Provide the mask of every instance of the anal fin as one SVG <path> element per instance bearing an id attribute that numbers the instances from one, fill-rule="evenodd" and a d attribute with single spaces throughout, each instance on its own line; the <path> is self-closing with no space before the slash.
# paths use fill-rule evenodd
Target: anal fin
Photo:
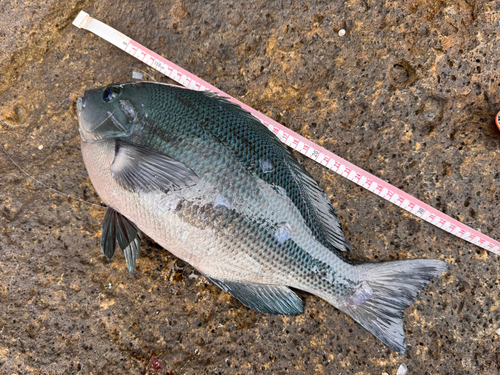
<path id="1" fill-rule="evenodd" d="M 286 286 L 278 285 L 273 285 L 239 282 L 221 280 L 205 276 L 212 283 L 230 294 L 248 308 L 264 313 L 288 315 L 295 315 L 303 313 L 303 304 L 301 299 L 290 289 Z"/>

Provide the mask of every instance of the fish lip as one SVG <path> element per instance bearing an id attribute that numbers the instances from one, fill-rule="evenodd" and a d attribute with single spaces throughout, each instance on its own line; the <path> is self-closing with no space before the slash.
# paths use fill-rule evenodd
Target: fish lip
<path id="1" fill-rule="evenodd" d="M 87 137 L 84 135 L 88 132 L 85 130 L 83 116 L 82 114 L 85 107 L 84 99 L 82 97 L 78 97 L 76 103 L 76 109 L 79 127 L 79 130 L 80 136 L 83 141 L 87 141 Z"/>
<path id="2" fill-rule="evenodd" d="M 83 120 L 82 115 L 83 107 L 84 109 L 83 101 L 82 97 L 78 97 L 76 103 L 76 110 L 78 121 L 80 133 L 83 128 L 83 123 L 82 125 Z"/>
<path id="3" fill-rule="evenodd" d="M 78 119 L 80 119 L 84 106 L 82 97 L 78 97 L 76 103 L 76 110 Z"/>

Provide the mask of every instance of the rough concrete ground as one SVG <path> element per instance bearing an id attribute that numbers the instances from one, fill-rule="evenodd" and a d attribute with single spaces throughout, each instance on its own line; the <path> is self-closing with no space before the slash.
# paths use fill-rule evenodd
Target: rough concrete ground
<path id="1" fill-rule="evenodd" d="M 167 79 L 101 39 L 70 24 L 80 9 L 84 10 L 262 112 L 374 174 L 493 238 L 500 239 L 500 133 L 492 121 L 500 106 L 500 2 L 483 0 L 456 0 L 240 1 L 143 1 L 97 2 L 90 0 L 1 2 L 0 12 L 0 143 L 18 164 L 43 183 L 79 199 L 100 204 L 82 163 L 74 104 L 86 89 L 131 80 L 132 70 L 143 69 L 160 82 Z M 0 160 L 0 374 L 165 374 L 172 370 L 174 374 L 395 374 L 401 362 L 407 364 L 410 374 L 499 374 L 500 366 L 500 288 L 500 258 L 430 226 L 311 161 L 300 159 L 330 196 L 339 213 L 353 248 L 349 258 L 377 261 L 417 258 L 439 258 L 449 263 L 449 271 L 426 288 L 405 316 L 408 350 L 404 356 L 391 351 L 351 319 L 318 298 L 301 292 L 307 312 L 297 317 L 270 316 L 251 311 L 204 279 L 191 267 L 148 240 L 144 240 L 136 272 L 130 277 L 121 254 L 108 263 L 99 250 L 100 225 L 106 210 L 57 194 L 27 177 L 2 153 Z M 156 370 L 150 360 L 152 353 L 162 368 Z"/>

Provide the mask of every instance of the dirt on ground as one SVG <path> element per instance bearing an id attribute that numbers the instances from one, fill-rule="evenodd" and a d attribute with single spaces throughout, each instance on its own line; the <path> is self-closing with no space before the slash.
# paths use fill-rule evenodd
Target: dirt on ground
<path id="1" fill-rule="evenodd" d="M 500 133 L 493 120 L 500 106 L 500 1 L 472 0 L 226 1 L 136 1 L 50 0 L 44 1 L 1 1 L 0 7 L 0 144 L 13 160 L 0 151 L 0 374 L 314 374 L 395 374 L 403 363 L 411 374 L 500 374 L 500 257 L 455 237 L 415 217 L 299 154 L 299 159 L 332 199 L 353 248 L 348 257 L 355 260 L 385 261 L 420 258 L 444 259 L 450 269 L 426 288 L 403 318 L 409 348 L 403 356 L 389 349 L 359 325 L 320 298 L 299 292 L 306 308 L 303 315 L 288 317 L 253 312 L 203 278 L 195 269 L 146 238 L 135 271 L 130 276 L 121 253 L 108 262 L 100 251 L 99 239 L 105 210 L 89 179 L 81 157 L 75 102 L 86 90 L 110 84 L 132 81 L 132 71 L 144 71 L 146 79 L 168 83 L 168 79 L 95 35 L 70 25 L 80 9 L 108 24 L 249 105 L 353 163 L 490 237 L 500 239 Z"/>

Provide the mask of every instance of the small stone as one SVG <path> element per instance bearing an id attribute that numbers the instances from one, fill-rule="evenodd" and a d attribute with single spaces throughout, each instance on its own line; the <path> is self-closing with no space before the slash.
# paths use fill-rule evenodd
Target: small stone
<path id="1" fill-rule="evenodd" d="M 38 148 L 40 150 L 42 150 L 44 146 L 43 145 L 39 145 Z"/>
<path id="2" fill-rule="evenodd" d="M 338 35 L 342 37 L 343 36 L 346 34 L 346 30 L 344 29 L 340 29 L 338 33 Z"/>
<path id="3" fill-rule="evenodd" d="M 431 121 L 435 119 L 436 116 L 437 115 L 431 112 L 426 112 L 425 114 L 424 112 L 424 117 L 427 121 Z"/>
<path id="4" fill-rule="evenodd" d="M 407 373 L 408 369 L 406 365 L 406 364 L 402 363 L 399 367 L 396 375 L 405 375 Z"/>
<path id="5" fill-rule="evenodd" d="M 384 372 L 380 375 L 390 375 L 386 372 Z"/>
<path id="6" fill-rule="evenodd" d="M 500 328 L 496 330 L 496 334 L 500 336 Z"/>
<path id="7" fill-rule="evenodd" d="M 471 88 L 466 86 L 467 87 L 464 87 L 458 91 L 458 94 L 463 96 L 467 96 L 471 91 Z"/>

